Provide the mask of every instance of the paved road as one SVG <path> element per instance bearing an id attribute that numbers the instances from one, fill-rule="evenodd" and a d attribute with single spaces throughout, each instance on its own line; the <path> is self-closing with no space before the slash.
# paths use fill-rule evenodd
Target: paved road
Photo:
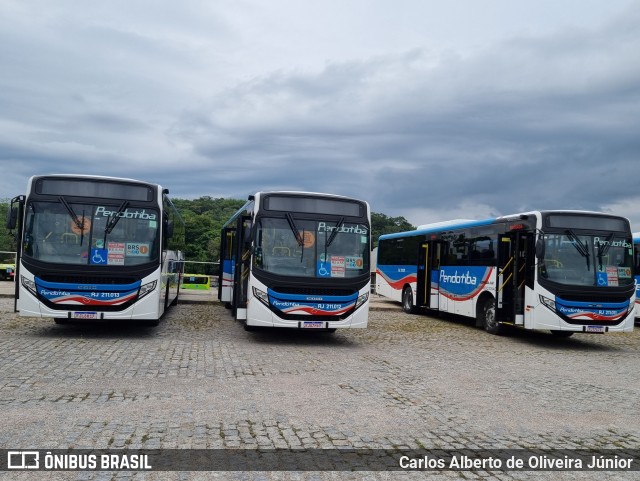
<path id="1" fill-rule="evenodd" d="M 489 335 L 460 320 L 403 314 L 397 305 L 377 302 L 367 330 L 342 330 L 332 334 L 285 331 L 245 332 L 218 303 L 182 303 L 168 313 L 157 328 L 97 324 L 56 325 L 52 322 L 18 317 L 12 312 L 13 299 L 0 297 L 0 448 L 90 448 L 94 449 L 145 448 L 269 448 L 474 449 L 485 448 L 640 449 L 640 371 L 639 367 L 640 333 L 600 336 L 577 335 L 564 341 L 543 333 L 516 332 L 502 338 Z M 270 472 L 166 473 L 122 472 L 47 473 L 47 479 L 398 479 L 425 479 L 425 473 Z M 476 470 L 461 472 L 449 471 L 428 473 L 431 479 L 635 479 L 637 473 L 589 472 L 541 473 Z M 42 479 L 42 473 L 11 474 L 7 479 Z"/>

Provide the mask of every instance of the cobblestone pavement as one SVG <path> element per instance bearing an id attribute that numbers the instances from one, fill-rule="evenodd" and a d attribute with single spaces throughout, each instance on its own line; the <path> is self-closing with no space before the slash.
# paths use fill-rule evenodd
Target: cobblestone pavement
<path id="1" fill-rule="evenodd" d="M 243 448 L 369 448 L 373 449 L 420 448 L 464 449 L 495 448 L 597 449 L 620 448 L 640 449 L 640 334 L 592 336 L 580 335 L 561 340 L 545 333 L 515 332 L 499 337 L 489 335 L 462 320 L 405 314 L 399 310 L 372 310 L 367 330 L 340 330 L 333 334 L 285 330 L 246 333 L 219 304 L 180 304 L 168 313 L 157 328 L 99 324 L 57 325 L 50 321 L 18 317 L 12 311 L 13 299 L 1 298 L 0 307 L 0 449 Z M 186 479 L 291 480 L 400 479 L 634 479 L 638 473 L 602 472 L 531 472 L 478 470 L 431 472 L 130 472 L 46 472 L 46 479 Z M 4 473 L 4 479 L 43 480 L 42 473 Z"/>

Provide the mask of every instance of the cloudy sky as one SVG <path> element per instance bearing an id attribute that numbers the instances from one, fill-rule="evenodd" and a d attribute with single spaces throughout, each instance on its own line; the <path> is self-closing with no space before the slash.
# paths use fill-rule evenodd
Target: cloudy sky
<path id="1" fill-rule="evenodd" d="M 640 231 L 640 5 L 636 0 L 321 0 L 192 0 L 172 1 L 0 0 L 0 199 L 23 193 L 29 175 L 48 173 L 82 173 L 121 176 L 162 183 L 175 197 L 192 198 L 203 196 L 244 198 L 255 190 L 292 189 L 352 195 L 369 201 L 374 212 L 404 216 L 415 225 L 457 218 L 481 218 L 536 209 L 582 209 L 614 212 L 630 217 L 634 230 Z"/>

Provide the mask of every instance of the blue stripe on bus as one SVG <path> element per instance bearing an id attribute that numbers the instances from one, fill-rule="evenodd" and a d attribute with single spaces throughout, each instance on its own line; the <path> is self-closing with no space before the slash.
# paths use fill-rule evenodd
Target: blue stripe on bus
<path id="1" fill-rule="evenodd" d="M 124 291 L 135 290 L 139 288 L 141 284 L 141 280 L 130 284 L 92 284 L 88 283 L 84 284 L 72 283 L 48 282 L 36 277 L 35 281 L 38 286 L 50 289 L 58 289 L 84 291 Z"/>
<path id="2" fill-rule="evenodd" d="M 556 296 L 555 303 L 568 307 L 584 308 L 599 309 L 626 309 L 629 305 L 629 300 L 622 302 L 615 303 L 605 302 L 591 302 L 569 301 Z"/>
<path id="3" fill-rule="evenodd" d="M 268 288 L 268 294 L 269 296 L 279 300 L 294 301 L 307 301 L 330 302 L 345 302 L 345 303 L 354 301 L 358 296 L 357 292 L 351 295 L 345 296 L 318 295 L 296 294 L 290 294 L 280 293 Z"/>

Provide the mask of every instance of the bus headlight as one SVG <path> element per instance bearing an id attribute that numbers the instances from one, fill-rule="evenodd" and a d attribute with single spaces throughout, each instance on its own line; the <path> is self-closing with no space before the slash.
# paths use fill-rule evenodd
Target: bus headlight
<path id="1" fill-rule="evenodd" d="M 552 311 L 556 313 L 556 305 L 554 300 L 545 297 L 539 294 L 539 298 L 542 304 L 543 304 Z"/>
<path id="2" fill-rule="evenodd" d="M 369 294 L 368 292 L 359 296 L 356 302 L 355 309 L 359 308 L 364 302 L 366 302 L 369 296 Z"/>
<path id="3" fill-rule="evenodd" d="M 139 299 L 145 296 L 154 290 L 155 290 L 157 283 L 157 281 L 153 281 L 151 282 L 141 286 L 138 297 Z"/>
<path id="4" fill-rule="evenodd" d="M 258 289 L 255 287 L 253 287 L 253 293 L 254 297 L 261 301 L 262 303 L 268 307 L 269 307 L 269 301 L 268 294 L 263 291 Z"/>
<path id="5" fill-rule="evenodd" d="M 27 279 L 23 276 L 21 276 L 21 282 L 24 287 L 35 296 L 37 296 L 36 284 L 32 281 Z"/>

